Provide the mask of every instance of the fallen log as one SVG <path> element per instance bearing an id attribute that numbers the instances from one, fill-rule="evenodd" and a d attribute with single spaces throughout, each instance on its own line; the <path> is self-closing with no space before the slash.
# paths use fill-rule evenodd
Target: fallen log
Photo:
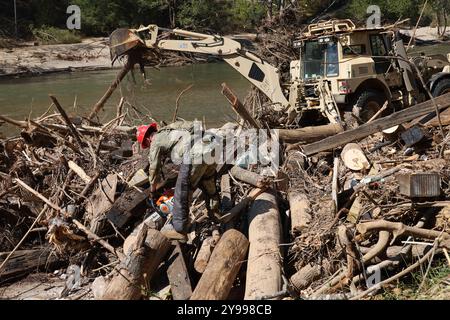
<path id="1" fill-rule="evenodd" d="M 150 187 L 144 191 L 140 191 L 132 188 L 126 191 L 116 200 L 111 208 L 106 215 L 107 219 L 111 221 L 117 228 L 122 228 L 129 223 L 132 218 L 137 215 L 142 214 L 142 209 L 146 208 L 145 207 L 146 200 L 150 197 L 151 193 Z"/>
<path id="2" fill-rule="evenodd" d="M 300 233 L 307 228 L 312 218 L 310 213 L 311 209 L 311 205 L 309 200 L 306 194 L 295 191 L 290 191 L 288 194 L 288 198 L 290 206 L 291 228 L 291 234 L 296 235 Z"/>
<path id="3" fill-rule="evenodd" d="M 203 273 L 205 270 L 207 266 L 214 248 L 217 244 L 220 239 L 220 234 L 217 234 L 219 235 L 209 237 L 204 240 L 197 255 L 196 259 L 194 263 L 194 269 L 199 273 Z"/>
<path id="4" fill-rule="evenodd" d="M 250 126 L 254 128 L 259 129 L 261 128 L 261 126 L 250 114 L 245 107 L 239 100 L 232 90 L 224 83 L 222 85 L 222 93 L 227 99 L 230 103 L 235 111 L 238 113 L 241 118 L 247 122 Z"/>
<path id="5" fill-rule="evenodd" d="M 223 211 L 228 211 L 232 209 L 233 205 L 232 197 L 231 192 L 231 183 L 229 174 L 223 174 L 221 178 L 221 182 L 220 197 L 221 197 L 220 201 L 222 208 Z"/>
<path id="6" fill-rule="evenodd" d="M 115 270 L 113 276 L 106 289 L 101 299 L 104 300 L 140 300 L 145 293 L 145 283 L 149 282 L 157 268 L 166 255 L 170 247 L 170 241 L 158 231 L 153 229 L 142 228 L 134 243 L 126 254 L 126 257 Z"/>
<path id="7" fill-rule="evenodd" d="M 330 124 L 328 125 L 316 126 L 306 127 L 299 129 L 279 129 L 279 138 L 284 142 L 288 143 L 311 142 L 315 141 L 343 132 L 342 126 L 338 124 Z"/>
<path id="8" fill-rule="evenodd" d="M 103 227 L 105 223 L 105 217 L 106 213 L 111 209 L 114 203 L 117 186 L 118 183 L 117 174 L 111 174 L 101 181 L 99 188 L 95 190 L 89 198 L 86 205 L 86 211 L 87 217 L 86 217 L 89 221 L 89 227 L 92 232 L 96 234 L 103 235 Z"/>
<path id="9" fill-rule="evenodd" d="M 255 200 L 257 196 L 258 196 L 266 190 L 257 188 L 252 190 L 248 196 L 243 199 L 228 212 L 220 217 L 220 222 L 223 223 L 227 223 L 229 222 L 239 215 L 251 202 Z"/>
<path id="10" fill-rule="evenodd" d="M 93 109 L 88 118 L 92 120 L 103 107 L 104 105 L 111 96 L 118 86 L 128 73 L 134 66 L 136 63 L 134 59 L 130 56 L 128 56 L 128 58 L 125 64 L 118 74 L 117 74 L 116 78 L 111 84 L 105 93 L 101 98 L 95 105 Z"/>
<path id="11" fill-rule="evenodd" d="M 322 275 L 321 268 L 319 265 L 315 265 L 307 264 L 307 265 L 303 267 L 296 273 L 290 278 L 290 280 L 293 285 L 298 291 L 306 289 L 312 282 L 318 279 Z"/>
<path id="12" fill-rule="evenodd" d="M 440 114 L 441 122 L 443 126 L 445 126 L 450 125 L 450 110 L 446 110 Z M 426 125 L 424 126 L 431 127 L 437 127 L 441 124 L 439 124 L 439 120 L 437 116 L 436 116 L 424 124 Z"/>
<path id="13" fill-rule="evenodd" d="M 267 187 L 270 182 L 270 180 L 268 177 L 262 176 L 258 174 L 242 168 L 238 166 L 234 166 L 230 171 L 230 174 L 236 179 L 249 184 L 258 188 L 262 188 Z"/>
<path id="14" fill-rule="evenodd" d="M 26 274 L 40 269 L 46 267 L 48 267 L 56 262 L 61 260 L 53 253 L 51 247 L 43 247 L 31 250 L 18 250 L 11 255 L 6 263 L 0 270 L 0 280 L 4 281 L 12 278 L 18 276 L 22 276 Z M 0 264 L 9 256 L 8 252 L 4 253 L 0 253 Z"/>
<path id="15" fill-rule="evenodd" d="M 388 231 L 393 233 L 394 237 L 398 237 L 402 235 L 409 236 L 413 236 L 419 238 L 425 239 L 429 239 L 433 240 L 437 238 L 441 238 L 445 240 L 450 240 L 450 234 L 443 232 L 435 230 L 431 230 L 415 227 L 407 226 L 400 222 L 393 222 L 382 220 L 377 220 L 358 224 L 356 228 L 357 228 L 358 232 L 364 235 L 368 233 L 384 231 Z"/>
<path id="16" fill-rule="evenodd" d="M 21 121 L 10 118 L 6 116 L 0 115 L 0 120 L 10 124 L 16 126 L 20 128 L 26 129 L 29 127 L 27 122 L 25 121 Z"/>
<path id="17" fill-rule="evenodd" d="M 264 296 L 271 296 L 279 292 L 282 286 L 281 267 L 281 256 L 279 247 L 281 236 L 281 226 L 279 212 L 275 195 L 272 193 L 267 192 L 258 196 L 252 205 L 248 214 L 249 226 L 249 238 L 250 244 L 247 271 L 245 294 L 245 300 L 255 300 Z"/>
<path id="18" fill-rule="evenodd" d="M 225 232 L 213 252 L 210 260 L 192 295 L 191 300 L 225 300 L 228 296 L 242 263 L 245 258 L 248 249 L 249 243 L 246 237 L 237 230 L 232 229 Z"/>
<path id="19" fill-rule="evenodd" d="M 391 127 L 408 122 L 421 116 L 435 111 L 435 107 L 432 101 L 427 101 L 416 105 L 392 114 L 386 117 L 381 118 L 369 123 L 364 124 L 355 129 L 344 132 L 307 145 L 303 146 L 303 152 L 308 156 L 322 151 L 326 151 L 363 138 Z M 450 106 L 450 93 L 449 93 L 434 99 L 440 111 Z"/>
<path id="20" fill-rule="evenodd" d="M 182 250 L 179 243 L 176 243 L 173 251 L 171 255 L 168 260 L 169 266 L 167 270 L 167 275 L 171 287 L 171 291 L 173 300 L 189 300 L 192 294 L 192 287 L 190 279 L 188 270 L 185 262 Z"/>

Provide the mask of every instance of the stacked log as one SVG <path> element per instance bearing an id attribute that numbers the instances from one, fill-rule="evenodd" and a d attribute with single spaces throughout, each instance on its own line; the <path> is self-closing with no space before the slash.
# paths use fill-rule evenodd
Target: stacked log
<path id="1" fill-rule="evenodd" d="M 246 282 L 245 295 L 245 300 L 253 300 L 278 293 L 282 287 L 281 266 L 282 262 L 280 250 L 281 228 L 280 217 L 276 198 L 273 192 L 267 192 L 258 196 L 252 205 L 248 214 L 249 226 L 249 236 L 250 246 L 249 251 Z"/>

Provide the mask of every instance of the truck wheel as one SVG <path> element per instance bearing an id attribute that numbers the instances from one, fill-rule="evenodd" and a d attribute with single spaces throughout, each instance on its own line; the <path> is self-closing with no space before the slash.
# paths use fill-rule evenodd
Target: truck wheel
<path id="1" fill-rule="evenodd" d="M 349 128 L 354 128 L 361 124 L 365 123 L 373 117 L 383 106 L 387 99 L 386 98 L 384 93 L 377 91 L 368 89 L 360 93 L 355 99 L 351 113 L 346 112 L 345 116 L 345 120 Z"/>
<path id="2" fill-rule="evenodd" d="M 436 97 L 443 95 L 447 93 L 450 93 L 450 79 L 446 78 L 445 79 L 441 79 L 437 84 L 433 91 L 433 96 Z"/>

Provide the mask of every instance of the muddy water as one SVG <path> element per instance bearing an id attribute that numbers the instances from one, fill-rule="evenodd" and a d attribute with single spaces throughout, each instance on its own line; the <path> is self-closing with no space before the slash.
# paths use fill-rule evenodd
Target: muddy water
<path id="1" fill-rule="evenodd" d="M 240 98 L 244 98 L 250 86 L 246 80 L 225 63 L 203 64 L 181 67 L 170 67 L 159 70 L 147 69 L 149 83 L 145 84 L 139 72 L 135 72 L 135 83 L 130 75 L 106 105 L 105 111 L 101 113 L 101 118 L 104 122 L 114 117 L 116 108 L 121 95 L 125 96 L 135 106 L 142 112 L 149 113 L 157 119 L 167 121 L 171 119 L 179 93 L 191 84 L 195 85 L 181 97 L 180 103 L 179 116 L 190 120 L 197 119 L 202 120 L 204 116 L 208 126 L 216 126 L 230 120 L 234 115 L 225 97 L 221 95 L 221 83 L 226 82 L 236 93 Z M 31 78 L 0 80 L 0 114 L 22 120 L 29 116 L 36 117 L 44 113 L 50 106 L 49 93 L 54 94 L 69 113 L 74 113 L 86 115 L 115 77 L 119 70 L 107 70 L 95 72 L 85 72 L 47 75 Z M 12 132 L 10 127 L 4 125 L 0 130 L 3 135 L 7 135 Z"/>
<path id="2" fill-rule="evenodd" d="M 177 97 L 181 91 L 193 83 L 194 87 L 181 98 L 179 116 L 189 120 L 205 118 L 208 126 L 217 126 L 231 119 L 234 114 L 225 98 L 220 93 L 221 83 L 226 82 L 233 88 L 240 98 L 244 98 L 250 86 L 246 80 L 225 63 L 216 64 L 203 64 L 181 67 L 170 67 L 159 70 L 149 69 L 148 76 L 150 84 L 145 84 L 140 76 L 136 71 L 135 84 L 130 75 L 122 84 L 120 92 L 116 92 L 106 105 L 105 111 L 101 113 L 101 120 L 106 121 L 114 117 L 116 106 L 122 94 L 142 112 L 149 113 L 157 119 L 169 121 L 172 117 Z M 107 70 L 105 71 L 56 74 L 30 78 L 0 80 L 0 114 L 21 120 L 29 116 L 36 117 L 44 113 L 50 105 L 48 94 L 54 93 L 69 113 L 74 113 L 86 115 L 115 77 L 119 70 Z M 429 54 L 445 54 L 450 52 L 450 43 L 417 47 L 410 52 L 414 55 L 421 53 Z M 0 135 L 7 136 L 18 131 L 6 125 L 0 127 Z"/>

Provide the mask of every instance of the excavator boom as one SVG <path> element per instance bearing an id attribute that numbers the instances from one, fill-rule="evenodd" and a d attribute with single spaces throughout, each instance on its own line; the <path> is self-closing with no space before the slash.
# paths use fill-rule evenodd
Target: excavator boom
<path id="1" fill-rule="evenodd" d="M 219 57 L 226 62 L 266 95 L 274 105 L 275 110 L 285 110 L 289 107 L 289 103 L 283 92 L 280 82 L 280 77 L 279 70 L 268 63 L 256 55 L 248 51 L 243 49 L 240 43 L 232 39 L 226 37 L 197 33 L 179 29 L 169 29 L 161 28 L 155 25 L 151 25 L 138 29 L 118 29 L 111 34 L 110 41 L 111 58 L 114 59 L 125 54 L 137 47 L 143 48 L 195 53 L 211 55 Z M 176 37 L 178 39 L 168 38 L 168 36 Z"/>

